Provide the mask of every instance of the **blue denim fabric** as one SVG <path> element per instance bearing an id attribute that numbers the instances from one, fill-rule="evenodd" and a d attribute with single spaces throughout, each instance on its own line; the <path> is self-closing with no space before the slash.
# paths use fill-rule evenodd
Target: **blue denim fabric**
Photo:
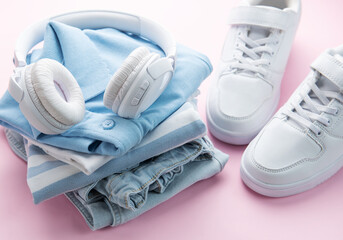
<path id="1" fill-rule="evenodd" d="M 155 103 L 137 119 L 130 120 L 121 118 L 103 106 L 103 93 L 111 77 L 131 51 L 140 46 L 144 45 L 152 51 L 163 54 L 159 47 L 145 40 L 131 34 L 126 34 L 114 29 L 82 30 L 56 22 L 51 22 L 46 29 L 43 49 L 34 50 L 31 56 L 27 58 L 28 63 L 35 62 L 42 58 L 51 58 L 63 63 L 74 76 L 81 87 L 86 103 L 86 112 L 83 121 L 62 134 L 53 136 L 42 134 L 30 126 L 12 97 L 6 92 L 0 101 L 0 124 L 21 134 L 45 144 L 86 153 L 96 153 L 106 155 L 111 155 L 116 157 L 124 155 L 127 151 L 138 144 L 145 135 L 180 107 L 193 92 L 198 88 L 200 84 L 212 71 L 212 67 L 207 57 L 181 45 L 177 45 L 177 54 L 176 71 L 167 88 Z M 112 129 L 103 127 L 103 123 L 111 119 L 116 123 Z"/>
<path id="2" fill-rule="evenodd" d="M 145 212 L 170 198 L 179 192 L 198 181 L 208 178 L 220 172 L 228 161 L 228 156 L 213 147 L 208 138 L 203 138 L 186 144 L 145 162 L 135 169 L 111 176 L 94 183 L 86 187 L 66 194 L 69 199 L 78 209 L 92 230 L 96 230 L 108 226 L 117 226 L 135 218 Z"/>
<path id="3" fill-rule="evenodd" d="M 200 119 L 200 117 L 194 108 L 193 104 L 187 102 L 176 112 L 151 132 L 147 134 L 142 142 L 123 156 L 115 159 L 111 160 L 90 175 L 86 175 L 80 170 L 53 157 L 47 154 L 39 147 L 33 144 L 29 144 L 28 141 L 24 141 L 23 136 L 17 133 L 12 130 L 6 129 L 6 136 L 10 146 L 18 156 L 28 161 L 27 181 L 33 196 L 34 202 L 38 203 L 45 200 L 66 192 L 83 187 L 108 176 L 136 166 L 141 162 L 154 156 L 158 155 L 192 140 L 206 135 L 206 126 Z M 174 129 L 169 132 L 163 131 L 167 127 Z M 174 120 L 180 118 L 185 119 L 174 122 Z"/>

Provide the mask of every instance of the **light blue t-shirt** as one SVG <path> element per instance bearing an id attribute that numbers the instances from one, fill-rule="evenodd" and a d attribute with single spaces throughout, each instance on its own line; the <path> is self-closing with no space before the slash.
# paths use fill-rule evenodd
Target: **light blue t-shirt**
<path id="1" fill-rule="evenodd" d="M 145 135 L 180 107 L 193 92 L 198 88 L 201 83 L 212 71 L 212 67 L 207 57 L 195 51 L 181 45 L 177 45 L 177 57 L 175 73 L 167 88 L 154 104 L 137 119 L 126 119 L 119 117 L 103 105 L 103 94 L 109 80 L 125 59 L 135 48 L 143 45 L 156 52 L 163 55 L 160 48 L 147 40 L 109 28 L 94 30 L 82 30 L 56 22 L 50 22 L 47 27 L 44 38 L 44 47 L 34 51 L 27 59 L 28 63 L 35 62 L 42 58 L 49 58 L 61 62 L 73 75 L 81 87 L 86 104 L 86 111 L 84 119 L 79 123 L 60 135 L 45 135 L 31 127 L 21 112 L 18 104 L 7 91 L 0 101 L 0 124 L 30 138 L 35 139 L 40 142 L 62 148 L 89 153 L 96 153 L 115 156 L 120 156 L 139 143 Z"/>

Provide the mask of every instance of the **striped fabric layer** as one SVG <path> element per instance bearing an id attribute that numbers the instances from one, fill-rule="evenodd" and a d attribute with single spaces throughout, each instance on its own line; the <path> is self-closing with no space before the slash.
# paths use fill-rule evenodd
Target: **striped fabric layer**
<path id="1" fill-rule="evenodd" d="M 112 159 L 108 156 L 96 155 L 92 155 L 91 162 L 88 154 L 83 157 L 79 153 L 68 150 L 60 149 L 42 144 L 38 144 L 30 139 L 26 139 L 22 140 L 20 135 L 10 130 L 6 129 L 6 135 L 11 146 L 15 153 L 20 157 L 27 156 L 28 168 L 27 177 L 27 181 L 33 196 L 35 204 L 63 193 L 78 189 L 110 175 L 133 167 L 143 161 L 152 157 L 163 153 L 192 140 L 202 137 L 206 134 L 206 126 L 202 121 L 198 112 L 194 109 L 194 105 L 188 102 L 181 108 L 162 123 L 151 132 L 146 135 L 142 142 L 123 156 L 119 158 Z M 23 145 L 25 145 L 25 152 L 23 152 Z M 76 159 L 71 156 L 78 156 Z"/>

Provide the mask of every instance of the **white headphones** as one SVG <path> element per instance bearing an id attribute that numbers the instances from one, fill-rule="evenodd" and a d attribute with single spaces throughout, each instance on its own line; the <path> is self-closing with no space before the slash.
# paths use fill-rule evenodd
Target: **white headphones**
<path id="1" fill-rule="evenodd" d="M 27 65 L 26 60 L 27 54 L 35 45 L 43 40 L 45 29 L 50 20 L 58 21 L 82 29 L 113 28 L 140 36 L 158 44 L 165 53 L 166 57 L 161 57 L 155 53 L 150 53 L 146 47 L 139 47 L 131 53 L 110 80 L 106 88 L 103 101 L 105 106 L 124 118 L 136 118 L 151 105 L 157 99 L 167 86 L 173 74 L 175 67 L 176 44 L 171 34 L 158 24 L 144 18 L 125 13 L 108 11 L 83 11 L 68 13 L 50 18 L 29 26 L 19 37 L 17 41 L 14 56 L 14 61 L 16 68 L 10 79 L 8 90 L 12 97 L 17 101 L 22 112 L 31 125 L 41 132 L 47 134 L 58 134 L 65 131 L 82 120 L 85 112 L 85 104 L 81 90 L 73 75 L 59 62 L 49 59 L 42 59 L 35 63 Z"/>

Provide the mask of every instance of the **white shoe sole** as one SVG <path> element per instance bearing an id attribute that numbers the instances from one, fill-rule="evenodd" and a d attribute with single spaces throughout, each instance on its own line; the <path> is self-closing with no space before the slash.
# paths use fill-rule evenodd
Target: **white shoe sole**
<path id="1" fill-rule="evenodd" d="M 259 194 L 271 197 L 284 197 L 294 195 L 311 189 L 322 183 L 327 180 L 331 177 L 341 169 L 343 165 L 343 156 L 342 156 L 326 168 L 309 178 L 293 183 L 289 184 L 277 185 L 267 184 L 256 179 L 248 173 L 244 166 L 243 161 L 245 157 L 245 152 L 242 157 L 242 161 L 240 170 L 241 178 L 246 185 L 251 189 Z"/>

